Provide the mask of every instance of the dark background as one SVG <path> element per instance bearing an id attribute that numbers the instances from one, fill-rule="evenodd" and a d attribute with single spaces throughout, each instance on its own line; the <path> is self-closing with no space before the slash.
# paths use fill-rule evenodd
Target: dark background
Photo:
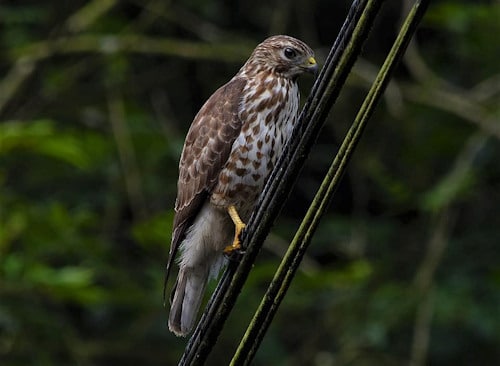
<path id="1" fill-rule="evenodd" d="M 348 1 L 203 1 L 118 0 L 48 1 L 2 1 L 0 8 L 0 363 L 6 365 L 175 365 L 187 341 L 175 338 L 167 329 L 167 313 L 162 304 L 162 280 L 169 244 L 176 190 L 177 164 L 185 134 L 194 115 L 211 93 L 235 74 L 255 45 L 271 34 L 290 34 L 309 43 L 321 65 L 348 11 Z M 424 21 L 366 131 L 327 215 L 323 219 L 304 262 L 257 355 L 254 365 L 494 365 L 500 361 L 500 85 L 499 62 L 500 6 L 498 1 L 432 1 Z M 208 364 L 226 365 L 283 254 L 396 34 L 404 11 L 402 2 L 390 0 L 382 8 L 363 53 L 332 112 L 284 210 L 276 224 Z M 300 83 L 304 100 L 313 82 L 304 76 Z"/>

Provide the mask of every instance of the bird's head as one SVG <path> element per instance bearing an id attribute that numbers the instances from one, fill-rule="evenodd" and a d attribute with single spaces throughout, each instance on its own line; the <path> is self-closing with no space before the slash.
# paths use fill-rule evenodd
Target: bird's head
<path id="1" fill-rule="evenodd" d="M 248 70 L 257 72 L 265 70 L 269 70 L 283 77 L 294 79 L 299 75 L 305 72 L 316 73 L 318 68 L 312 49 L 303 42 L 293 37 L 282 35 L 276 35 L 268 38 L 258 45 L 247 62 L 245 66 Z"/>

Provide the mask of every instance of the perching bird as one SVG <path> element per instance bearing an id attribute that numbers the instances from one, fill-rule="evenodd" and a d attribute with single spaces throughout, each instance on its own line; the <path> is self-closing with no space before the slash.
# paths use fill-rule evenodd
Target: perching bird
<path id="1" fill-rule="evenodd" d="M 256 204 L 265 182 L 291 133 L 297 119 L 300 95 L 296 81 L 298 76 L 305 72 L 316 72 L 317 66 L 313 51 L 302 41 L 288 36 L 278 35 L 267 39 L 257 46 L 247 61 L 235 76 L 211 96 L 195 117 L 186 138 L 179 165 L 179 177 L 171 246 L 166 271 L 166 282 L 176 254 L 180 250 L 178 277 L 170 299 L 169 329 L 178 336 L 185 336 L 192 328 L 209 278 L 217 276 L 225 261 L 223 253 L 228 253 L 240 247 L 240 235 Z"/>

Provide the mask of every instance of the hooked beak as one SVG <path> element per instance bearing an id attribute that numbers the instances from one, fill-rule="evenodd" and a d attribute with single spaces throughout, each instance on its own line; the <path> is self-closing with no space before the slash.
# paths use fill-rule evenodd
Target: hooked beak
<path id="1" fill-rule="evenodd" d="M 310 73 L 314 75 L 316 75 L 318 71 L 318 65 L 314 57 L 310 56 L 312 57 L 309 57 L 304 66 L 305 70 Z"/>

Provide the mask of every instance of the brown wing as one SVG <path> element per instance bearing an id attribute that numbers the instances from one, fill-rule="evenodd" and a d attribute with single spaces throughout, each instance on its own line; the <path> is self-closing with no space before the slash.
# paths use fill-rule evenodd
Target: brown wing
<path id="1" fill-rule="evenodd" d="M 166 269 L 165 286 L 168 279 L 169 272 L 179 246 L 183 239 L 187 230 L 200 210 L 205 200 L 217 182 L 218 176 L 229 156 L 233 143 L 239 134 L 241 129 L 242 123 L 238 115 L 238 109 L 242 92 L 247 80 L 241 78 L 235 78 L 217 90 L 208 100 L 197 114 L 187 134 L 179 166 L 178 192 L 176 201 L 172 240 Z"/>

